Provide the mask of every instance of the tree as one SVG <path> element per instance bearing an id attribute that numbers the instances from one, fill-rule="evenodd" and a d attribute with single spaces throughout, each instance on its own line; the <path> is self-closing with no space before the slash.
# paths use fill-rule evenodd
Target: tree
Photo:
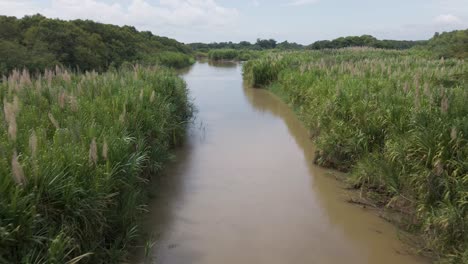
<path id="1" fill-rule="evenodd" d="M 273 49 L 275 48 L 277 44 L 276 40 L 272 39 L 257 39 L 256 45 L 263 49 Z"/>

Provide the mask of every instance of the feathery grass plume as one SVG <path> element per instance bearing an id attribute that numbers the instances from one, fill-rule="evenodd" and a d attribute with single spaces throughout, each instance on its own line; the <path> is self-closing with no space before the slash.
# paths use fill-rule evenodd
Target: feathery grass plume
<path id="1" fill-rule="evenodd" d="M 419 87 L 420 77 L 418 73 L 414 76 L 413 82 L 414 82 L 415 89 L 419 90 Z"/>
<path id="2" fill-rule="evenodd" d="M 452 127 L 450 135 L 452 140 L 456 140 L 457 139 L 457 135 L 458 133 L 456 127 Z"/>
<path id="3" fill-rule="evenodd" d="M 11 117 L 9 122 L 8 123 L 8 133 L 9 137 L 12 141 L 16 141 L 17 135 L 17 128 L 16 117 L 14 116 L 12 117 Z"/>
<path id="4" fill-rule="evenodd" d="M 304 74 L 306 68 L 305 65 L 302 64 L 300 67 L 300 73 L 301 75 Z"/>
<path id="5" fill-rule="evenodd" d="M 20 90 L 19 87 L 20 74 L 18 70 L 14 69 L 8 78 L 8 88 L 10 92 L 13 91 L 18 91 Z"/>
<path id="6" fill-rule="evenodd" d="M 32 83 L 29 72 L 26 68 L 24 68 L 21 75 L 19 82 L 20 89 L 26 85 L 31 85 Z"/>
<path id="7" fill-rule="evenodd" d="M 7 123 L 11 120 L 12 116 L 14 116 L 15 111 L 14 110 L 13 104 L 9 103 L 5 97 L 4 99 L 3 106 L 5 121 L 6 119 Z"/>
<path id="8" fill-rule="evenodd" d="M 126 107 L 125 104 L 122 112 L 120 116 L 119 115 L 119 119 L 120 123 L 124 123 L 125 122 L 126 112 Z"/>
<path id="9" fill-rule="evenodd" d="M 29 138 L 29 147 L 31 154 L 32 157 L 34 158 L 36 156 L 38 145 L 38 139 L 34 130 L 33 130 Z"/>
<path id="10" fill-rule="evenodd" d="M 431 96 L 431 93 L 429 87 L 429 83 L 427 82 L 425 82 L 424 87 L 424 94 L 429 97 Z"/>
<path id="11" fill-rule="evenodd" d="M 91 144 L 90 143 L 89 154 L 89 164 L 92 165 L 97 165 L 98 160 L 98 156 L 97 151 L 98 153 L 96 140 L 97 139 L 93 138 Z"/>
<path id="12" fill-rule="evenodd" d="M 50 88 L 52 87 L 52 83 L 54 75 L 53 71 L 51 70 L 46 69 L 45 72 L 45 76 L 47 81 L 47 85 L 49 89 Z"/>
<path id="13" fill-rule="evenodd" d="M 70 109 L 74 112 L 77 112 L 79 107 L 78 104 L 77 98 L 73 95 L 70 95 L 69 98 Z"/>
<path id="14" fill-rule="evenodd" d="M 441 160 L 437 160 L 434 165 L 434 171 L 435 175 L 440 176 L 443 174 L 444 170 L 444 166 Z"/>
<path id="15" fill-rule="evenodd" d="M 8 79 L 4 74 L 2 77 L 2 82 L 3 84 L 7 84 L 8 80 Z"/>
<path id="16" fill-rule="evenodd" d="M 62 68 L 58 65 L 56 65 L 55 68 L 55 74 L 56 76 L 60 76 L 62 73 Z"/>
<path id="17" fill-rule="evenodd" d="M 139 95 L 139 100 L 142 101 L 143 101 L 144 97 L 144 91 L 142 88 Z"/>
<path id="18" fill-rule="evenodd" d="M 26 183 L 26 180 L 23 169 L 20 163 L 19 164 L 18 156 L 16 150 L 15 150 L 13 154 L 11 163 L 12 169 L 12 173 L 14 181 L 19 185 L 22 185 Z"/>
<path id="19" fill-rule="evenodd" d="M 40 76 L 36 81 L 35 84 L 35 88 L 37 92 L 40 92 L 42 89 L 42 81 Z"/>
<path id="20" fill-rule="evenodd" d="M 14 103 L 8 103 L 5 97 L 4 102 L 4 114 L 8 127 L 8 133 L 10 140 L 15 141 L 16 141 L 17 133 L 17 129 L 16 116 L 19 111 L 19 101 L 17 97 L 15 95 L 13 102 Z"/>
<path id="21" fill-rule="evenodd" d="M 106 139 L 104 139 L 102 150 L 102 156 L 104 160 L 107 160 L 108 158 L 108 144 Z"/>
<path id="22" fill-rule="evenodd" d="M 19 98 L 15 95 L 13 98 L 13 110 L 15 114 L 18 114 L 20 110 L 20 103 Z"/>
<path id="23" fill-rule="evenodd" d="M 67 96 L 65 91 L 63 90 L 59 93 L 58 98 L 58 104 L 62 110 L 63 108 L 64 110 L 66 98 Z"/>
<path id="24" fill-rule="evenodd" d="M 155 99 L 156 94 L 154 90 L 153 90 L 150 97 L 150 102 L 153 103 Z"/>
<path id="25" fill-rule="evenodd" d="M 419 109 L 420 105 L 420 91 L 419 82 L 419 78 L 417 75 L 415 78 L 415 93 L 414 98 L 415 108 L 418 109 Z"/>
<path id="26" fill-rule="evenodd" d="M 78 96 L 82 94 L 83 91 L 81 83 L 80 82 L 77 86 L 76 90 L 78 95 Z M 82 82 L 85 80 L 83 79 L 80 81 Z"/>
<path id="27" fill-rule="evenodd" d="M 441 101 L 441 112 L 443 113 L 447 113 L 449 108 L 449 103 L 448 99 L 446 95 L 444 95 Z"/>
<path id="28" fill-rule="evenodd" d="M 405 82 L 403 89 L 404 92 L 407 93 L 408 93 L 409 89 L 409 85 L 408 82 Z"/>
<path id="29" fill-rule="evenodd" d="M 138 75 L 139 65 L 137 64 L 135 65 L 134 66 L 134 79 L 137 80 L 138 80 Z"/>
<path id="30" fill-rule="evenodd" d="M 55 127 L 56 129 L 60 129 L 59 123 L 58 122 L 54 117 L 52 114 L 53 113 L 48 113 L 49 120 L 50 120 Z"/>
<path id="31" fill-rule="evenodd" d="M 64 70 L 62 74 L 62 79 L 67 83 L 71 83 L 71 76 L 67 70 Z"/>

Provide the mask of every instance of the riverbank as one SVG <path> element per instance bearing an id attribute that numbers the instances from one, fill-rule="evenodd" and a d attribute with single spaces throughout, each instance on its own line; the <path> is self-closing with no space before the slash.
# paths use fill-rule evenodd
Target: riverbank
<path id="1" fill-rule="evenodd" d="M 99 74 L 90 71 L 85 74 L 75 74 L 63 69 L 48 70 L 36 79 L 32 79 L 27 71 L 14 72 L 0 83 L 0 100 L 2 104 L 4 125 L 0 131 L 0 192 L 3 196 L 0 200 L 0 263 L 25 263 L 36 262 L 59 263 L 117 263 L 125 259 L 128 247 L 136 240 L 139 231 L 138 220 L 145 211 L 147 181 L 150 177 L 157 177 L 169 159 L 171 150 L 182 142 L 192 111 L 185 84 L 173 71 L 157 67 L 145 68 L 137 67 Z"/>
<path id="2" fill-rule="evenodd" d="M 463 162 L 468 154 L 467 143 L 466 118 L 468 110 L 466 106 L 466 62 L 458 60 L 432 60 L 419 58 L 408 52 L 375 50 L 358 48 L 317 52 L 302 52 L 271 55 L 246 63 L 244 69 L 244 79 L 254 86 L 267 88 L 278 95 L 294 109 L 309 131 L 317 148 L 316 164 L 351 172 L 347 181 L 367 195 L 376 204 L 398 210 L 405 215 L 405 227 L 418 233 L 426 240 L 422 249 L 432 251 L 438 258 L 450 263 L 466 261 L 466 218 L 466 182 L 467 168 Z"/>

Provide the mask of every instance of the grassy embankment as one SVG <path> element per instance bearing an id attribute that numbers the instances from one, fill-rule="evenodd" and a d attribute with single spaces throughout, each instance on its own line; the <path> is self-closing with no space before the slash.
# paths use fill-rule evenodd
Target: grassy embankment
<path id="1" fill-rule="evenodd" d="M 369 198 L 382 206 L 398 210 L 406 216 L 406 225 L 424 237 L 424 248 L 431 251 L 441 259 L 450 263 L 468 262 L 468 75 L 468 64 L 462 60 L 452 59 L 428 59 L 413 55 L 408 51 L 389 51 L 362 48 L 273 54 L 246 63 L 244 67 L 244 79 L 254 87 L 265 87 L 277 94 L 293 107 L 308 129 L 318 149 L 316 163 L 349 172 L 349 182 L 366 193 Z"/>
<path id="2" fill-rule="evenodd" d="M 186 126 L 192 114 L 192 107 L 188 100 L 185 83 L 171 71 L 159 68 L 137 68 L 113 71 L 100 75 L 94 72 L 83 74 L 74 74 L 59 68 L 54 71 L 47 71 L 36 79 L 32 79 L 27 72 L 14 72 L 0 83 L 1 120 L 0 143 L 0 263 L 105 263 L 119 263 L 125 258 L 126 250 L 138 234 L 137 218 L 145 211 L 144 202 L 146 194 L 145 187 L 150 175 L 157 174 L 169 157 L 169 150 L 183 139 Z"/>

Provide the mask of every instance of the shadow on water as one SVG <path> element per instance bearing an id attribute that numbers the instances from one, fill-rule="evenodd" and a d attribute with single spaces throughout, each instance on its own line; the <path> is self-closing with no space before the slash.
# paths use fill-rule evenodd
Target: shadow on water
<path id="1" fill-rule="evenodd" d="M 174 151 L 174 155 L 177 159 L 171 162 L 167 168 L 165 168 L 163 174 L 152 179 L 150 183 L 150 195 L 149 212 L 142 223 L 142 230 L 144 231 L 132 258 L 138 260 L 138 263 L 151 263 L 154 261 L 153 250 L 158 247 L 158 241 L 162 238 L 164 231 L 170 229 L 174 214 L 171 213 L 177 201 L 176 197 L 180 197 L 183 193 L 183 179 L 184 171 L 188 168 L 182 165 L 187 163 L 191 154 L 190 137 L 191 131 L 188 131 L 185 145 Z"/>

